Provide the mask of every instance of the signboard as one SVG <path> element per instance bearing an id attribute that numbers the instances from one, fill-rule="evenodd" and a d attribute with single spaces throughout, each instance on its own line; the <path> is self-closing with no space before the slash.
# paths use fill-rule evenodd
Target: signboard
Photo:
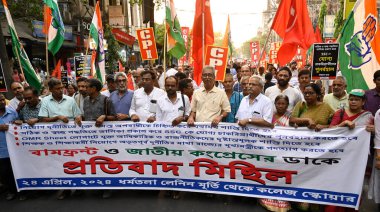
<path id="1" fill-rule="evenodd" d="M 68 75 L 67 70 L 64 69 L 64 66 L 62 66 L 61 69 L 61 81 L 64 87 L 67 88 L 67 87 L 69 83 Z"/>
<path id="2" fill-rule="evenodd" d="M 181 27 L 182 36 L 184 40 L 184 44 L 186 49 L 187 49 L 189 41 L 188 43 L 188 40 L 190 31 L 189 27 Z M 179 61 L 179 65 L 182 66 L 180 65 L 185 65 L 189 64 L 187 50 L 185 54 Z"/>
<path id="3" fill-rule="evenodd" d="M 216 74 L 215 72 L 216 77 L 215 80 L 220 81 L 224 81 L 226 70 L 228 55 L 228 47 L 208 46 L 207 45 L 205 59 L 205 64 L 208 65 L 213 66 L 215 69 Z"/>
<path id="4" fill-rule="evenodd" d="M 122 31 L 119 29 L 113 28 L 112 31 L 113 35 L 114 35 L 116 40 L 126 45 L 132 46 L 133 45 L 135 41 L 135 37 L 132 36 L 127 33 Z"/>
<path id="5" fill-rule="evenodd" d="M 149 27 L 151 28 L 139 29 L 136 30 L 137 37 L 139 44 L 141 56 L 142 60 L 154 60 L 158 59 L 158 55 L 156 45 L 153 28 Z"/>
<path id="6" fill-rule="evenodd" d="M 281 46 L 281 42 L 274 42 L 270 44 L 272 45 L 271 46 L 269 52 L 269 63 L 273 64 L 277 64 L 278 62 L 277 57 L 277 53 L 279 49 Z"/>
<path id="7" fill-rule="evenodd" d="M 335 15 L 326 15 L 324 19 L 324 23 L 323 36 L 325 38 L 333 38 L 334 36 L 335 26 L 334 28 Z"/>
<path id="8" fill-rule="evenodd" d="M 86 55 L 88 56 L 75 56 L 74 59 L 74 65 L 76 78 L 84 77 L 88 77 L 90 75 L 91 67 L 91 55 Z"/>
<path id="9" fill-rule="evenodd" d="M 4 70 L 3 68 L 1 58 L 0 60 L 0 92 L 7 92 L 6 80 L 5 79 Z"/>
<path id="10" fill-rule="evenodd" d="M 251 63 L 253 66 L 254 67 L 258 67 L 259 65 L 260 54 L 260 50 L 259 41 L 254 41 L 250 43 L 251 62 Z"/>
<path id="11" fill-rule="evenodd" d="M 312 79 L 328 78 L 333 79 L 336 77 L 338 61 L 339 45 L 338 43 L 329 44 L 325 43 L 321 43 L 319 44 L 314 44 L 313 56 L 312 73 Z"/>
<path id="12" fill-rule="evenodd" d="M 33 30 L 33 36 L 39 38 L 45 38 L 45 34 L 42 32 L 44 24 L 44 22 L 42 21 L 38 21 L 34 20 L 33 22 L 32 20 Z M 65 25 L 64 39 L 67 40 L 73 40 L 73 36 L 72 32 L 73 30 L 72 26 L 69 26 Z"/>
<path id="13" fill-rule="evenodd" d="M 220 123 L 217 128 L 205 123 L 196 123 L 194 127 L 189 128 L 186 123 L 173 127 L 171 123 L 158 123 L 106 122 L 100 127 L 95 127 L 95 122 L 83 122 L 80 127 L 71 122 L 66 124 L 62 123 L 38 123 L 32 127 L 26 124 L 21 126 L 11 125 L 6 133 L 7 145 L 18 190 L 55 189 L 135 189 L 187 191 L 274 199 L 358 208 L 361 197 L 364 176 L 369 150 L 370 134 L 363 126 L 351 130 L 344 128 L 325 129 L 318 133 L 305 127 L 296 129 L 288 127 L 260 128 L 252 126 L 242 128 L 236 124 L 228 123 Z"/>

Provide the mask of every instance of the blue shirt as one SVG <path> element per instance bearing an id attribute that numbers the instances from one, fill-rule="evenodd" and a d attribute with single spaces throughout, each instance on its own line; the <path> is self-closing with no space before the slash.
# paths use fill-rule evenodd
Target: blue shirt
<path id="1" fill-rule="evenodd" d="M 234 91 L 229 100 L 230 102 L 231 107 L 231 111 L 223 121 L 226 122 L 232 123 L 236 123 L 237 121 L 237 119 L 235 117 L 237 113 L 238 109 L 240 105 L 241 100 L 243 99 L 243 95 L 240 93 Z"/>
<path id="2" fill-rule="evenodd" d="M 17 112 L 9 107 L 6 107 L 5 113 L 0 117 L 0 124 L 10 124 L 14 121 L 18 119 L 18 115 Z M 9 158 L 9 154 L 8 152 L 5 131 L 0 131 L 0 158 Z"/>
<path id="3" fill-rule="evenodd" d="M 131 105 L 133 95 L 133 91 L 129 90 L 128 90 L 121 96 L 119 96 L 119 91 L 115 90 L 117 91 L 115 91 L 111 93 L 109 98 L 110 98 L 112 102 L 116 113 L 128 114 L 129 116 L 129 112 Z"/>
<path id="4" fill-rule="evenodd" d="M 233 87 L 233 91 L 240 92 L 242 92 L 242 88 L 241 87 L 240 82 L 237 82 Z"/>

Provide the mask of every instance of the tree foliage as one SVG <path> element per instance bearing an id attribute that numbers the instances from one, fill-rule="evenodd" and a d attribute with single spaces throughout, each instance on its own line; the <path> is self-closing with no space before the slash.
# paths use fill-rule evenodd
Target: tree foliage
<path id="1" fill-rule="evenodd" d="M 39 0 L 26 0 L 22 1 L 18 0 L 8 0 L 7 2 L 12 15 L 12 18 L 17 19 L 21 19 L 30 22 L 33 20 L 43 20 L 43 1 Z"/>
<path id="2" fill-rule="evenodd" d="M 105 38 L 107 41 L 108 46 L 107 55 L 107 61 L 109 65 L 109 67 L 108 71 L 111 72 L 117 70 L 118 70 L 118 61 L 121 60 L 121 56 L 120 56 L 119 52 L 121 49 L 120 45 L 119 44 L 116 40 L 111 30 L 113 29 L 107 24 L 105 27 L 104 32 Z M 120 61 L 124 64 L 124 66 L 126 61 Z"/>
<path id="3" fill-rule="evenodd" d="M 322 0 L 321 8 L 320 11 L 318 21 L 318 26 L 321 31 L 325 30 L 324 29 L 324 21 L 327 11 L 327 9 L 326 0 Z"/>
<path id="4" fill-rule="evenodd" d="M 337 14 L 336 14 L 334 23 L 335 29 L 334 34 L 334 38 L 338 38 L 339 35 L 343 27 L 344 23 L 343 17 L 344 7 L 344 0 L 340 0 L 340 8 Z"/>

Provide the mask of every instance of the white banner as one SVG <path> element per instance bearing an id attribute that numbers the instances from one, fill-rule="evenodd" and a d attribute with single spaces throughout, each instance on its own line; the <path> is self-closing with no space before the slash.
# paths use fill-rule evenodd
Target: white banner
<path id="1" fill-rule="evenodd" d="M 191 191 L 278 199 L 358 208 L 369 148 L 370 135 L 362 127 L 351 130 L 344 128 L 327 129 L 322 132 L 315 132 L 307 129 L 281 128 L 270 129 L 253 127 L 242 128 L 235 124 L 221 124 L 216 128 L 211 128 L 210 124 L 199 124 L 190 128 L 184 124 L 175 127 L 161 123 L 106 122 L 102 127 L 96 128 L 93 122 L 84 122 L 81 128 L 72 124 L 38 124 L 33 127 L 26 125 L 21 126 L 11 125 L 7 134 L 7 142 L 13 169 L 19 190 L 49 189 L 149 189 Z"/>

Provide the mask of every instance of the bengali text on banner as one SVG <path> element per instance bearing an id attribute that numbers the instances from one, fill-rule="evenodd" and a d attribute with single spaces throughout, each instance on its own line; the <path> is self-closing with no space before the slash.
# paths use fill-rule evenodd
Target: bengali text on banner
<path id="1" fill-rule="evenodd" d="M 51 189 L 147 189 L 190 191 L 276 199 L 351 207 L 358 208 L 369 148 L 369 133 L 359 127 L 353 130 L 342 128 L 327 129 L 320 132 L 315 132 L 305 128 L 277 128 L 272 129 L 252 127 L 242 128 L 235 124 L 221 124 L 216 128 L 211 128 L 210 124 L 198 123 L 194 128 L 183 124 L 173 128 L 170 124 L 159 123 L 107 122 L 99 128 L 94 127 L 94 122 L 84 122 L 80 128 L 73 123 L 37 124 L 33 127 L 26 125 L 11 125 L 7 133 L 7 142 L 18 190 Z"/>

